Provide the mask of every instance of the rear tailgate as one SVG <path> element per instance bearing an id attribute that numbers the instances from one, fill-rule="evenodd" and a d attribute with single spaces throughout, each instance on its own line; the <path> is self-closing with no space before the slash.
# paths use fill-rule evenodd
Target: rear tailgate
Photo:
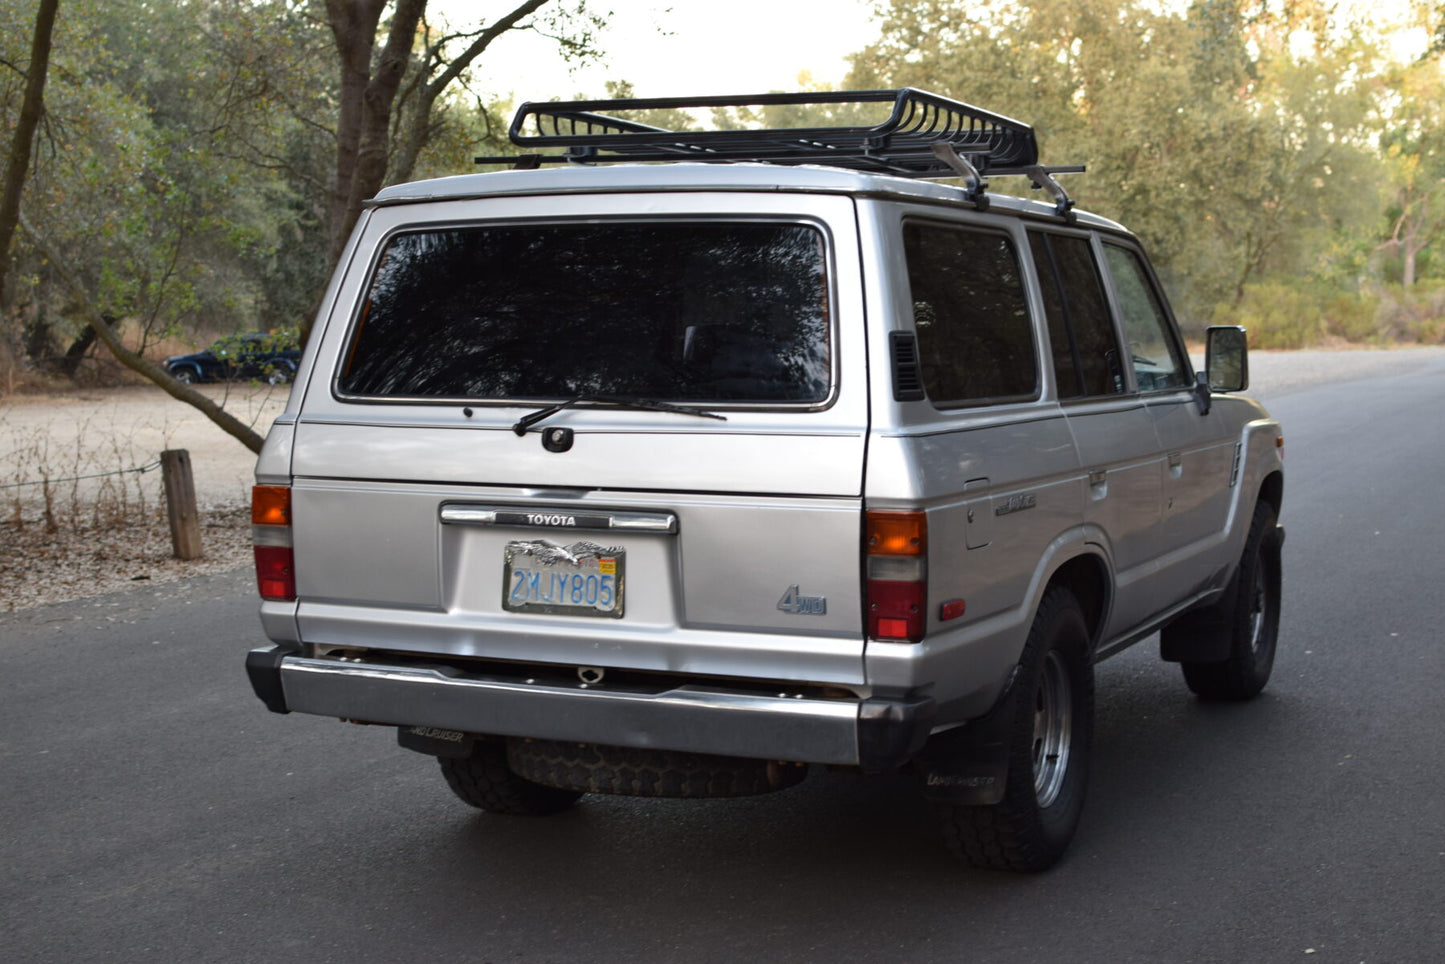
<path id="1" fill-rule="evenodd" d="M 359 366 L 349 331 L 357 317 L 379 325 L 368 296 L 372 265 L 343 283 L 308 382 L 294 434 L 292 510 L 300 637 L 321 649 L 361 647 L 425 654 L 862 686 L 862 624 L 859 561 L 862 477 L 867 419 L 861 288 L 852 201 L 838 196 L 698 196 L 572 198 L 569 205 L 631 225 L 640 217 L 706 215 L 715 232 L 720 205 L 746 208 L 748 221 L 800 225 L 821 240 L 827 337 L 826 374 L 816 397 L 783 401 L 667 399 L 724 415 L 726 422 L 677 413 L 582 404 L 556 412 L 520 436 L 512 430 L 520 416 L 547 406 L 547 398 L 390 398 L 377 388 L 408 363 L 389 359 L 368 384 L 346 375 Z M 498 223 L 537 206 L 502 199 L 381 209 L 366 228 L 380 242 L 436 217 L 448 224 Z M 686 325 L 720 358 L 740 341 L 720 323 Z M 759 309 L 722 301 L 714 285 L 708 319 Z M 465 358 L 475 347 L 438 344 L 440 358 Z M 619 363 L 600 345 L 595 368 L 605 376 Z M 543 445 L 552 429 L 567 432 L 565 447 Z M 568 241 L 565 230 L 547 229 L 547 242 Z M 580 337 L 608 338 L 604 324 Z M 539 364 L 555 334 L 540 338 Z M 407 385 L 427 385 L 425 371 Z"/>

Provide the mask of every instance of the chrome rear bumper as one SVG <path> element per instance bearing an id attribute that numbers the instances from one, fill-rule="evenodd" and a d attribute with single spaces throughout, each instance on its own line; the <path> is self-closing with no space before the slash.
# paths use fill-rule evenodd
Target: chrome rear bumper
<path id="1" fill-rule="evenodd" d="M 926 740 L 934 709 L 932 700 L 825 699 L 783 694 L 772 696 L 699 685 L 680 685 L 656 692 L 585 684 L 565 685 L 461 673 L 449 667 L 422 667 L 304 657 L 276 646 L 251 651 L 246 664 L 256 694 L 275 712 L 297 712 L 399 726 L 424 726 L 467 733 L 550 739 L 788 761 L 856 765 L 872 770 L 892 768 L 909 759 Z"/>

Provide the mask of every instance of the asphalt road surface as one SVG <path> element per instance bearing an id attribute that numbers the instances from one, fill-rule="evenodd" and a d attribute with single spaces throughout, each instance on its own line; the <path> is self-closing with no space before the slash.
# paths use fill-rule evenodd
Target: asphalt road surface
<path id="1" fill-rule="evenodd" d="M 1080 833 L 1063 864 L 1033 878 L 972 870 L 945 856 L 929 813 L 904 780 L 821 773 L 786 793 L 740 800 L 695 802 L 592 798 L 560 817 L 531 821 L 482 815 L 450 796 L 433 761 L 397 748 L 390 730 L 266 712 L 247 687 L 241 659 L 260 640 L 246 572 L 0 616 L 0 960 L 19 962 L 131 961 L 812 962 L 1433 962 L 1445 960 L 1445 658 L 1442 648 L 1445 557 L 1445 362 L 1435 359 L 1391 376 L 1291 392 L 1269 400 L 1286 429 L 1286 592 L 1279 655 L 1270 689 L 1256 702 L 1231 707 L 1199 704 L 1147 642 L 1100 666 L 1096 768 Z"/>

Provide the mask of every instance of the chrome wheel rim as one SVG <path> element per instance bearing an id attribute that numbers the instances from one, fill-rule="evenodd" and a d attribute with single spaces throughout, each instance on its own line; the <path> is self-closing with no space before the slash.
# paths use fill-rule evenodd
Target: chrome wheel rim
<path id="1" fill-rule="evenodd" d="M 1268 592 L 1266 576 L 1263 565 L 1256 565 L 1250 596 L 1249 627 L 1251 652 L 1258 654 L 1263 641 L 1266 611 L 1268 604 Z"/>
<path id="2" fill-rule="evenodd" d="M 1040 807 L 1045 808 L 1053 804 L 1061 792 L 1068 768 L 1073 718 L 1072 700 L 1068 671 L 1063 659 L 1057 652 L 1052 651 L 1047 654 L 1035 696 L 1032 750 L 1032 765 L 1036 797 Z"/>

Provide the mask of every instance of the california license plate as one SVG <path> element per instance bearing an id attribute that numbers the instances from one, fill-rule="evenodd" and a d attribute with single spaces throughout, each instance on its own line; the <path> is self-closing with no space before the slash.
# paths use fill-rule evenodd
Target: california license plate
<path id="1" fill-rule="evenodd" d="M 618 547 L 604 547 L 584 540 L 562 547 L 544 541 L 512 541 L 505 546 L 503 608 L 508 611 L 566 615 L 621 618 L 623 614 L 625 552 Z"/>

